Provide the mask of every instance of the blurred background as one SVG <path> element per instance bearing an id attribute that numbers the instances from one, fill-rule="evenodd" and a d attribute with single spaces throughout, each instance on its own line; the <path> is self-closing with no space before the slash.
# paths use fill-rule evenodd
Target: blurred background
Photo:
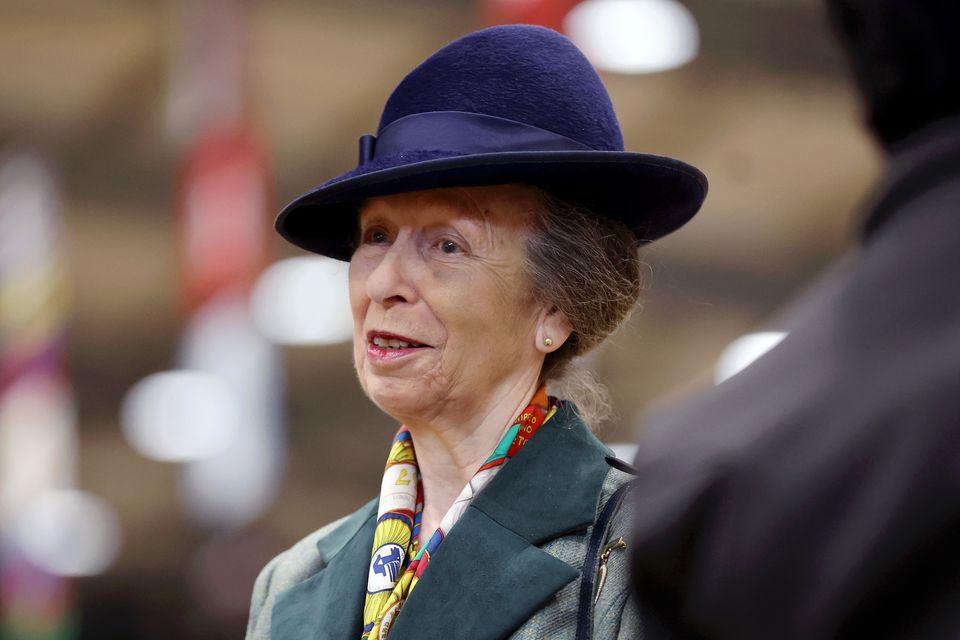
<path id="1" fill-rule="evenodd" d="M 617 418 L 599 428 L 606 442 L 631 442 L 649 406 L 721 379 L 778 338 L 769 316 L 856 237 L 858 207 L 880 168 L 880 156 L 859 125 L 859 113 L 844 65 L 817 0 L 279 0 L 1 0 L 0 5 L 0 631 L 0 638 L 234 638 L 242 636 L 253 579 L 268 559 L 314 529 L 357 508 L 376 494 L 394 423 L 364 399 L 353 373 L 344 265 L 304 255 L 276 238 L 270 224 L 280 206 L 301 192 L 355 165 L 357 136 L 374 132 L 383 102 L 405 73 L 440 46 L 476 28 L 496 23 L 533 22 L 564 30 L 600 69 L 618 112 L 628 149 L 678 157 L 703 169 L 712 183 L 706 206 L 691 225 L 643 253 L 651 276 L 642 307 L 620 333 L 584 362 L 610 389 Z"/>

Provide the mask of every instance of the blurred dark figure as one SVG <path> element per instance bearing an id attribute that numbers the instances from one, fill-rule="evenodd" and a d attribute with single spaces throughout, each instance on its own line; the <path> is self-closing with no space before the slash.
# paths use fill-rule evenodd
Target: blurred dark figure
<path id="1" fill-rule="evenodd" d="M 792 639 L 849 638 L 960 638 L 960 2 L 956 0 L 836 0 L 827 3 L 863 91 L 871 127 L 889 154 L 889 171 L 870 208 L 859 245 L 775 325 L 791 333 L 780 346 L 708 394 L 654 420 L 640 446 L 635 504 L 639 512 L 633 540 L 635 589 L 661 616 L 665 625 L 684 637 Z"/>

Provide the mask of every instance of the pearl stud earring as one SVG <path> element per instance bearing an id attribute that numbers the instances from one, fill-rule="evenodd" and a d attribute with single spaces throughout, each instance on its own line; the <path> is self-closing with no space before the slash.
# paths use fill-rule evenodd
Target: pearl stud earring
<path id="1" fill-rule="evenodd" d="M 554 341 L 550 338 L 548 337 L 544 339 L 544 343 L 546 347 L 552 346 L 553 342 Z"/>

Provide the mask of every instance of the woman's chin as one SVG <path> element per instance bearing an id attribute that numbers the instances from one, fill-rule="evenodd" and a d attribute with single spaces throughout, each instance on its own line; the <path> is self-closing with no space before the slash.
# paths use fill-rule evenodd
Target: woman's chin
<path id="1" fill-rule="evenodd" d="M 421 415 L 433 404 L 430 400 L 433 395 L 422 381 L 407 379 L 385 379 L 378 376 L 372 376 L 363 381 L 362 387 L 371 401 L 387 414 L 401 421 Z"/>

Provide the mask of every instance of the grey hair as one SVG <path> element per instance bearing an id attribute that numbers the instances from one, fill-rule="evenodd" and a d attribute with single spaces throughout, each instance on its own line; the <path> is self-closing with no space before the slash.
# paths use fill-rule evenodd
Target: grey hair
<path id="1" fill-rule="evenodd" d="M 616 330 L 631 316 L 643 289 L 642 266 L 634 234 L 621 222 L 597 216 L 586 208 L 543 192 L 531 231 L 526 238 L 525 271 L 537 299 L 554 306 L 566 316 L 573 329 L 569 338 L 560 348 L 546 356 L 541 374 L 541 380 L 576 404 L 584 421 L 593 428 L 611 416 L 611 410 L 607 391 L 589 372 L 572 365 L 575 358 L 591 351 Z"/>

